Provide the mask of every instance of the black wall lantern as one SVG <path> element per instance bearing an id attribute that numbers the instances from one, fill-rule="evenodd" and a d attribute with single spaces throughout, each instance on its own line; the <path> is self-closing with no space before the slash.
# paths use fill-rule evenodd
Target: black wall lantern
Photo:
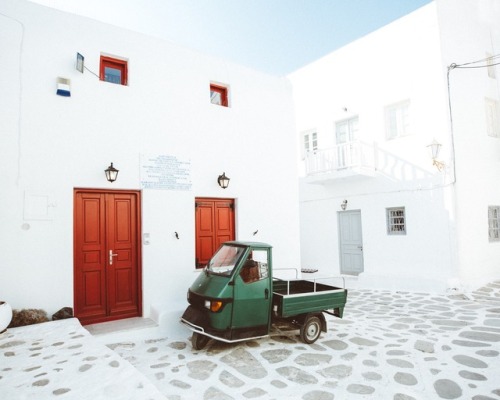
<path id="1" fill-rule="evenodd" d="M 117 177 L 119 170 L 113 167 L 113 162 L 111 162 L 110 166 L 104 171 L 106 176 L 106 179 L 110 182 L 114 182 L 117 178 Z"/>
<path id="2" fill-rule="evenodd" d="M 225 176 L 225 172 L 223 172 L 223 174 L 218 177 L 217 181 L 220 187 L 224 189 L 226 189 L 227 188 L 229 184 L 230 178 Z"/>

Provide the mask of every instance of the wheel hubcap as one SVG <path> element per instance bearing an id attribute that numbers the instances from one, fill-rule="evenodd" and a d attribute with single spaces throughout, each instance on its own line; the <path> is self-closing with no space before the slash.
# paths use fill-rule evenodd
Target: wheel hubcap
<path id="1" fill-rule="evenodd" d="M 316 324 L 312 324 L 308 327 L 307 332 L 309 338 L 314 338 L 316 335 L 318 331 L 318 326 Z"/>

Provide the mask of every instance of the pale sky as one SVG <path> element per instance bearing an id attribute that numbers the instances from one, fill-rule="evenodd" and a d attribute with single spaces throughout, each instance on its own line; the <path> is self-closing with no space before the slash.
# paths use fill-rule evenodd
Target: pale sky
<path id="1" fill-rule="evenodd" d="M 166 39 L 183 46 L 217 56 L 274 75 L 286 75 L 353 41 L 431 2 L 433 0 L 31 0 L 34 2 L 79 14 L 108 23 Z"/>

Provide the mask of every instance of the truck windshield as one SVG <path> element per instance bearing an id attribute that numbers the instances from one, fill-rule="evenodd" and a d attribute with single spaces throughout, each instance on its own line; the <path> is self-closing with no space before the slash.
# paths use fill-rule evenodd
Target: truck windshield
<path id="1" fill-rule="evenodd" d="M 231 246 L 227 245 L 223 245 L 213 256 L 210 260 L 207 266 L 207 271 L 211 273 L 227 276 L 230 276 L 234 268 L 237 264 L 242 254 L 244 253 L 245 249 L 244 247 Z"/>

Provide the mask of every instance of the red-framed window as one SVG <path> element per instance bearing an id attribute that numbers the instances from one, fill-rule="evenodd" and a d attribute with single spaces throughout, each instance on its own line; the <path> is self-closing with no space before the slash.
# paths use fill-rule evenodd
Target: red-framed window
<path id="1" fill-rule="evenodd" d="M 100 80 L 116 84 L 127 85 L 128 78 L 128 74 L 127 61 L 105 56 L 101 56 L 100 61 Z"/>
<path id="2" fill-rule="evenodd" d="M 220 105 L 221 106 L 228 107 L 228 88 L 223 86 L 212 84 L 210 84 L 210 100 L 212 104 Z"/>

